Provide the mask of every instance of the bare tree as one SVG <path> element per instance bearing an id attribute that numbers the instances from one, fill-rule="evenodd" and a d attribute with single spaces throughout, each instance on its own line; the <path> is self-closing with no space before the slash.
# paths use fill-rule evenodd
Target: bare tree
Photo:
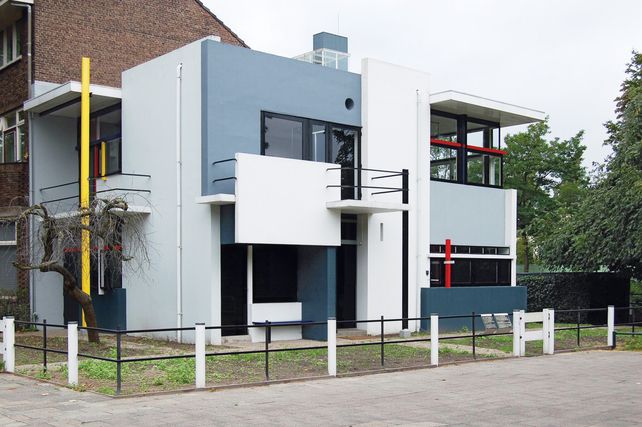
<path id="1" fill-rule="evenodd" d="M 149 262 L 146 239 L 142 226 L 142 216 L 134 214 L 127 214 L 129 207 L 125 199 L 120 197 L 111 199 L 94 198 L 88 208 L 70 212 L 56 213 L 49 207 L 44 204 L 33 205 L 25 209 L 15 218 L 2 218 L 1 222 L 27 223 L 31 217 L 36 219 L 30 245 L 21 245 L 29 254 L 17 254 L 14 266 L 21 271 L 36 270 L 44 273 L 55 272 L 62 276 L 64 293 L 78 302 L 84 313 L 85 321 L 88 327 L 96 328 L 98 325 L 91 295 L 83 291 L 78 285 L 79 277 L 76 259 L 69 255 L 81 252 L 82 242 L 82 232 L 86 230 L 90 233 L 90 263 L 97 263 L 108 258 L 107 266 L 121 266 L 123 262 L 135 261 L 134 265 L 141 266 Z M 90 342 L 99 342 L 98 331 L 88 330 L 88 338 Z"/>

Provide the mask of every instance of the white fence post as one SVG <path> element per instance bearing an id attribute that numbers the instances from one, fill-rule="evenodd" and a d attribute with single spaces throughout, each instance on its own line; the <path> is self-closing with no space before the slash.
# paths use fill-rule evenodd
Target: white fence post
<path id="1" fill-rule="evenodd" d="M 205 388 L 206 382 L 206 368 L 205 345 L 205 323 L 196 323 L 195 326 L 195 388 Z"/>
<path id="2" fill-rule="evenodd" d="M 431 324 L 430 327 L 430 349 L 431 365 L 438 366 L 439 360 L 439 316 L 436 314 L 431 314 L 430 319 Z"/>
<path id="3" fill-rule="evenodd" d="M 15 372 L 15 328 L 14 319 L 11 315 L 7 317 L 4 317 L 3 341 L 4 355 L 4 367 L 5 371 L 11 373 Z"/>
<path id="4" fill-rule="evenodd" d="M 614 342 L 615 321 L 614 316 L 614 306 L 610 305 L 607 309 L 607 334 L 608 332 L 607 341 L 607 345 L 611 347 L 613 346 Z"/>
<path id="5" fill-rule="evenodd" d="M 68 356 L 67 368 L 68 372 L 68 384 L 73 386 L 78 385 L 78 326 L 77 322 L 69 322 L 67 326 Z"/>
<path id="6" fill-rule="evenodd" d="M 513 330 L 513 357 L 520 357 L 521 353 L 520 350 L 521 332 L 520 311 L 514 309 L 513 314 L 513 320 L 512 324 Z"/>
<path id="7" fill-rule="evenodd" d="M 520 356 L 525 356 L 525 346 L 526 340 L 523 338 L 525 338 L 526 330 L 526 319 L 525 310 L 520 310 L 520 318 L 519 316 L 520 324 Z"/>
<path id="8" fill-rule="evenodd" d="M 327 325 L 327 347 L 328 345 L 327 353 L 328 375 L 332 376 L 336 376 L 337 371 L 336 368 L 336 319 L 331 317 L 332 318 L 328 318 Z"/>
<path id="9" fill-rule="evenodd" d="M 548 322 L 549 332 L 548 337 L 549 341 L 548 348 L 549 354 L 554 354 L 555 346 L 555 309 L 548 309 Z"/>
<path id="10" fill-rule="evenodd" d="M 550 343 L 550 327 L 549 320 L 550 322 L 549 313 L 549 309 L 544 308 L 542 312 L 542 317 L 543 329 L 542 333 L 543 337 L 543 354 L 551 354 L 549 349 Z"/>

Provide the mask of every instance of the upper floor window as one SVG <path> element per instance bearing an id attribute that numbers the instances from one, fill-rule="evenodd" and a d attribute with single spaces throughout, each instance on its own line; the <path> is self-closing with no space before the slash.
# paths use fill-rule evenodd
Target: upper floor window
<path id="1" fill-rule="evenodd" d="M 356 170 L 360 146 L 360 132 L 358 127 L 342 125 L 316 120 L 265 112 L 262 115 L 262 155 L 280 157 L 337 164 L 346 169 L 341 171 L 342 198 L 346 199 L 355 197 Z"/>
<path id="2" fill-rule="evenodd" d="M 0 31 L 0 68 L 16 60 L 21 56 L 20 47 L 21 45 L 19 28 L 17 24 L 13 24 L 1 30 Z"/>
<path id="3" fill-rule="evenodd" d="M 25 130 L 24 112 L 21 110 L 17 110 L 0 117 L 0 163 L 9 163 L 25 161 L 28 159 L 27 140 Z"/>
<path id="4" fill-rule="evenodd" d="M 500 149 L 501 138 L 499 124 L 470 118 L 464 115 L 458 115 L 437 111 L 433 111 L 431 115 L 431 179 L 477 185 L 499 187 L 503 186 L 503 157 L 506 153 Z"/>

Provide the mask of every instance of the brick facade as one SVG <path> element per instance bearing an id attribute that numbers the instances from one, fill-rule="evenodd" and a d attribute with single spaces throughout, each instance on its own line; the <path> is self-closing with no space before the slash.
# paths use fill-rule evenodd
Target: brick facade
<path id="1" fill-rule="evenodd" d="M 34 10 L 34 64 L 35 80 L 62 83 L 71 80 L 80 80 L 80 64 L 82 55 L 92 59 L 92 83 L 120 87 L 121 72 L 141 63 L 159 56 L 191 42 L 210 35 L 219 35 L 223 42 L 243 46 L 244 42 L 226 27 L 197 0 L 156 0 L 152 1 L 128 0 L 36 0 Z"/>
<path id="2" fill-rule="evenodd" d="M 81 57 L 88 56 L 92 61 L 92 83 L 120 87 L 122 71 L 169 52 L 191 42 L 210 35 L 220 36 L 222 42 L 247 47 L 245 43 L 197 0 L 35 0 L 32 15 L 32 60 L 33 81 L 42 81 L 62 84 L 71 80 L 80 80 Z M 0 115 L 16 110 L 28 99 L 29 85 L 27 81 L 27 13 L 24 9 L 19 25 L 21 33 L 21 59 L 0 70 Z M 0 216 L 15 215 L 15 207 L 28 205 L 29 184 L 28 163 L 0 164 Z M 25 303 L 28 299 L 28 274 L 22 271 L 18 276 L 18 297 Z M 24 246 L 17 251 L 24 254 L 28 236 L 26 227 L 18 227 L 18 240 Z"/>

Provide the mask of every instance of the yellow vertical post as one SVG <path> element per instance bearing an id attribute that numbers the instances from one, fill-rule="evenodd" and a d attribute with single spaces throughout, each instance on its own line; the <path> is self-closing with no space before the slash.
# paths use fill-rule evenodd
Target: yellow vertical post
<path id="1" fill-rule="evenodd" d="M 107 181 L 106 174 L 106 142 L 102 140 L 101 145 L 101 150 L 100 148 L 101 154 L 101 176 L 103 181 Z"/>
<path id="2" fill-rule="evenodd" d="M 80 151 L 81 155 L 80 174 L 80 204 L 82 215 L 82 224 L 89 227 L 89 216 L 87 215 L 89 207 L 89 172 L 90 148 L 89 144 L 90 134 L 90 59 L 83 56 L 82 60 L 81 83 L 81 144 Z M 90 234 L 88 230 L 82 230 L 81 253 L 81 285 L 82 289 L 85 293 L 90 294 Z M 82 319 L 82 325 L 86 326 L 85 314 L 83 310 Z"/>

